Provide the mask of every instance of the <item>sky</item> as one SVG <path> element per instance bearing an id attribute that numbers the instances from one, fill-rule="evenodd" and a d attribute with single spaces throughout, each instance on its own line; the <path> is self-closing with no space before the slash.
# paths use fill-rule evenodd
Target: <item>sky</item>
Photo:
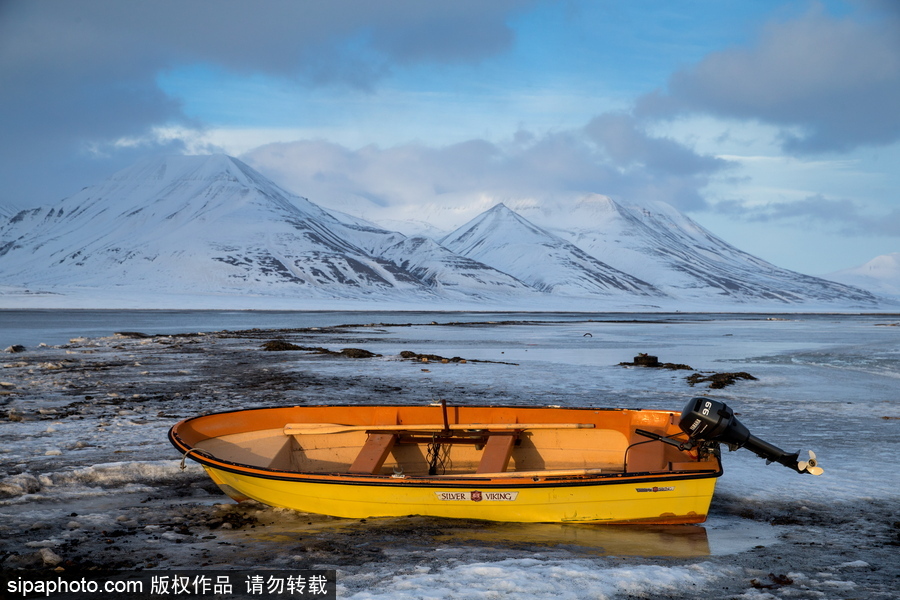
<path id="1" fill-rule="evenodd" d="M 459 218 L 509 199 L 576 198 L 594 192 L 626 204 L 662 201 L 671 204 L 727 242 L 780 266 L 816 276 L 852 267 L 900 249 L 900 2 L 889 0 L 635 0 L 456 0 L 452 2 L 332 0 L 212 0 L 133 2 L 114 0 L 0 0 L 0 209 L 13 210 L 54 203 L 147 156 L 224 152 L 243 160 L 293 193 L 370 218 L 413 215 L 424 206 L 456 208 Z M 432 224 L 447 229 L 463 224 L 449 221 Z"/>

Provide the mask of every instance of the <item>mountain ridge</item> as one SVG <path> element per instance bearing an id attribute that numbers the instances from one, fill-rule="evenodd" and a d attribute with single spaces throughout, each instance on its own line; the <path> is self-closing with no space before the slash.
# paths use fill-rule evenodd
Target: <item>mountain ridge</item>
<path id="1" fill-rule="evenodd" d="M 534 308 L 572 306 L 620 309 L 688 305 L 747 307 L 755 303 L 777 307 L 816 304 L 870 308 L 878 304 L 874 296 L 862 290 L 780 269 L 726 244 L 666 204 L 642 213 L 595 194 L 573 209 L 587 211 L 584 228 L 572 231 L 542 227 L 500 203 L 439 240 L 403 234 L 351 215 L 333 212 L 285 190 L 239 160 L 225 155 L 148 158 L 51 206 L 21 211 L 0 224 L 0 290 L 93 290 L 98 294 L 194 294 L 207 297 L 249 297 L 331 303 L 345 301 L 426 304 L 457 302 Z"/>

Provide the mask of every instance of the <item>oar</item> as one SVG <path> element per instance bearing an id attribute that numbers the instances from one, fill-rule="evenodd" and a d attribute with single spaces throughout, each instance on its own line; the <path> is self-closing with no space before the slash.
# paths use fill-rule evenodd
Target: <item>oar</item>
<path id="1" fill-rule="evenodd" d="M 360 431 L 441 431 L 445 428 L 443 424 L 377 425 L 348 425 L 332 423 L 296 423 L 284 425 L 284 435 L 325 434 L 342 433 Z M 450 424 L 446 426 L 451 430 L 519 430 L 534 429 L 587 429 L 594 428 L 595 424 L 587 423 L 474 423 L 470 424 Z"/>

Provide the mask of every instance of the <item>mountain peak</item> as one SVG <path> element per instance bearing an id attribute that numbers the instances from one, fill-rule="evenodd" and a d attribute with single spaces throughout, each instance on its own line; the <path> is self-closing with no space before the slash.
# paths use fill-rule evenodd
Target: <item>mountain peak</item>
<path id="1" fill-rule="evenodd" d="M 334 219 L 318 206 L 285 190 L 242 161 L 226 154 L 206 155 L 172 155 L 147 158 L 119 171 L 104 181 L 89 187 L 63 201 L 68 207 L 70 214 L 74 208 L 85 210 L 90 203 L 100 209 L 101 203 L 109 213 L 142 211 L 144 217 L 151 213 L 170 218 L 176 213 L 187 215 L 199 212 L 209 215 L 247 209 L 251 204 L 262 208 L 271 207 L 285 214 L 296 213 L 317 218 Z"/>
<path id="2" fill-rule="evenodd" d="M 878 256 L 859 266 L 839 271 L 825 276 L 828 279 L 849 285 L 856 286 L 871 290 L 877 293 L 900 298 L 900 253 L 896 252 Z"/>
<path id="3" fill-rule="evenodd" d="M 514 244 L 542 243 L 548 238 L 556 238 L 552 234 L 536 226 L 526 219 L 507 207 L 503 203 L 499 203 L 440 240 L 440 243 L 452 249 L 456 252 L 474 258 L 479 252 L 478 247 L 483 246 L 486 235 L 495 239 L 502 239 Z"/>
<path id="4" fill-rule="evenodd" d="M 518 213 L 511 209 L 502 202 L 499 202 L 489 209 L 474 219 L 470 220 L 469 223 L 474 223 L 478 221 L 503 220 L 511 220 L 515 221 L 523 218 Z"/>
<path id="5" fill-rule="evenodd" d="M 218 178 L 229 177 L 246 185 L 254 181 L 266 181 L 266 178 L 238 159 L 224 154 L 213 154 L 211 155 L 168 155 L 146 158 L 112 175 L 108 181 L 121 181 L 162 183 L 177 180 L 214 180 Z"/>
<path id="6" fill-rule="evenodd" d="M 495 206 L 441 240 L 441 244 L 456 253 L 491 266 L 520 280 L 543 292 L 583 296 L 595 294 L 605 295 L 626 293 L 638 296 L 663 296 L 655 288 L 645 282 L 613 268 L 559 237 L 535 225 L 501 203 Z"/>
<path id="7" fill-rule="evenodd" d="M 900 251 L 888 254 L 879 256 L 864 264 L 861 269 L 871 272 L 887 272 L 896 275 L 900 274 Z"/>

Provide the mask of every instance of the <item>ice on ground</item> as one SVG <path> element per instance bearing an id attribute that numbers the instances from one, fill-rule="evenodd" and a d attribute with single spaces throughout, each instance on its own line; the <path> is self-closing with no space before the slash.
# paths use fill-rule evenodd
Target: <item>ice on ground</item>
<path id="1" fill-rule="evenodd" d="M 447 599 L 483 599 L 524 597 L 537 600 L 574 600 L 582 598 L 651 597 L 702 592 L 710 582 L 737 576 L 737 570 L 724 571 L 708 563 L 671 567 L 652 565 L 641 565 L 629 567 L 614 567 L 583 559 L 554 559 L 530 558 L 526 559 L 504 559 L 493 562 L 457 563 L 440 569 L 420 568 L 394 575 L 382 581 L 364 583 L 369 589 L 354 591 L 345 582 L 339 589 L 340 596 L 353 600 L 415 600 L 424 598 Z"/>

